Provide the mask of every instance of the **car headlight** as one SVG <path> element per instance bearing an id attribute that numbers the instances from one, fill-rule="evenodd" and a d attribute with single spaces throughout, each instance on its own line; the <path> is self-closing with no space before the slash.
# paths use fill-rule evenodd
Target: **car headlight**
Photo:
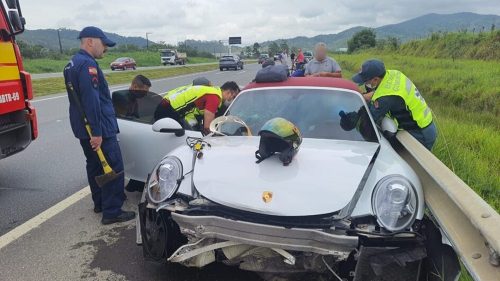
<path id="1" fill-rule="evenodd" d="M 378 222 L 381 226 L 390 231 L 399 231 L 405 229 L 413 223 L 417 213 L 418 200 L 414 187 L 407 179 L 402 176 L 396 175 L 391 175 L 383 178 L 378 182 L 373 192 L 372 199 L 372 207 Z"/>
<path id="2" fill-rule="evenodd" d="M 182 178 L 183 169 L 181 161 L 178 158 L 169 156 L 163 159 L 155 168 L 151 174 L 148 181 L 147 187 L 147 191 L 148 197 L 152 203 L 160 203 L 166 200 L 175 194 L 180 184 L 180 181 Z"/>

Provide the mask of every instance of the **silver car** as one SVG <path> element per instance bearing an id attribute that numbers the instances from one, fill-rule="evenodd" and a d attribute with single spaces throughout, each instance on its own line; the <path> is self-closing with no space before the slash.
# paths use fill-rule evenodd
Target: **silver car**
<path id="1" fill-rule="evenodd" d="M 139 208 L 138 239 L 148 260 L 180 264 L 190 267 L 203 267 L 211 263 L 218 262 L 255 272 L 267 279 L 292 275 L 304 280 L 312 280 L 316 275 L 328 280 L 456 280 L 460 269 L 456 254 L 431 218 L 426 216 L 421 182 L 415 173 L 390 144 L 390 137 L 397 131 L 394 123 L 386 118 L 379 129 L 368 113 L 366 103 L 354 84 L 344 79 L 311 78 L 291 78 L 284 82 L 259 84 L 251 83 L 238 96 L 224 115 L 211 123 L 212 134 L 202 137 L 199 133 L 187 130 L 171 119 L 152 120 L 143 124 L 138 121 L 120 120 L 121 139 L 127 174 L 144 179 L 149 174 Z M 304 137 L 299 152 L 287 167 L 275 156 L 257 164 L 255 154 L 259 146 L 259 130 L 266 121 L 276 117 L 286 118 L 297 126 Z M 140 165 L 152 169 L 145 172 Z"/>

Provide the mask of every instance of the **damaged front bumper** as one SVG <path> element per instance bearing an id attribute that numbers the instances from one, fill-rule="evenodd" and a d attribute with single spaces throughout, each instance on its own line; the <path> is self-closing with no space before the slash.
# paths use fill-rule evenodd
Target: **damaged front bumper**
<path id="1" fill-rule="evenodd" d="M 172 218 L 179 226 L 183 234 L 187 236 L 191 235 L 200 238 L 209 238 L 227 241 L 231 241 L 260 247 L 271 248 L 276 248 L 293 251 L 308 252 L 316 253 L 322 255 L 333 255 L 339 257 L 347 257 L 352 250 L 358 247 L 358 236 L 347 236 L 344 231 L 314 229 L 292 228 L 234 220 L 216 216 L 199 216 L 185 215 L 177 213 L 171 213 Z"/>

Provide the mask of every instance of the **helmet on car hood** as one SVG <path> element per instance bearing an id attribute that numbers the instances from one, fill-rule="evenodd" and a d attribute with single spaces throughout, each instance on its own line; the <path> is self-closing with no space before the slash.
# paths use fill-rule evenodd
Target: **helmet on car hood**
<path id="1" fill-rule="evenodd" d="M 257 164 L 268 158 L 276 153 L 279 153 L 279 158 L 283 163 L 286 166 L 291 163 L 293 158 L 299 149 L 302 139 L 299 129 L 291 122 L 283 118 L 278 117 L 270 120 L 265 123 L 259 132 L 260 139 L 259 150 L 257 150 L 255 154 L 258 160 Z"/>

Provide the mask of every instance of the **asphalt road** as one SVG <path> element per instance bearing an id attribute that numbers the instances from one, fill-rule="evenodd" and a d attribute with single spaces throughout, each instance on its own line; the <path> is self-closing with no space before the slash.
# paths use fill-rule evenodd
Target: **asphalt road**
<path id="1" fill-rule="evenodd" d="M 79 190 L 88 184 L 86 180 L 84 155 L 78 142 L 72 135 L 68 115 L 68 101 L 65 94 L 59 94 L 36 99 L 33 103 L 36 108 L 38 116 L 39 136 L 25 151 L 0 161 L 0 236 Z M 260 66 L 256 64 L 246 65 L 245 70 L 220 72 L 219 70 L 162 79 L 153 80 L 152 92 L 163 92 L 176 87 L 190 83 L 197 76 L 204 76 L 211 80 L 215 85 L 220 85 L 227 80 L 234 80 L 240 85 L 245 85 L 253 79 L 257 70 Z M 129 87 L 128 85 L 112 86 L 112 90 Z"/>
<path id="2" fill-rule="evenodd" d="M 87 280 L 97 280 L 158 281 L 162 280 L 175 281 L 259 281 L 259 277 L 255 274 L 219 264 L 212 264 L 200 270 L 145 261 L 142 252 L 142 247 L 136 245 L 135 221 L 105 226 L 100 224 L 100 215 L 93 214 L 91 197 L 88 195 L 23 236 L 2 248 L 0 239 L 0 280 L 46 281 Z M 136 205 L 140 197 L 140 193 L 128 194 L 128 199 L 125 203 L 124 209 L 132 210 L 137 209 Z"/>
<path id="3" fill-rule="evenodd" d="M 166 66 L 160 65 L 159 66 L 139 67 L 137 67 L 135 71 L 130 69 L 125 71 L 132 71 L 140 73 L 142 71 L 147 70 L 160 69 L 167 68 L 171 68 L 184 67 L 185 65 L 170 65 Z M 34 80 L 48 78 L 52 78 L 63 77 L 62 72 L 56 72 L 54 73 L 46 73 L 32 74 L 32 79 Z M 120 70 L 113 71 L 110 69 L 105 68 L 107 69 L 103 69 L 103 72 L 106 73 L 119 72 Z M 197 64 L 191 64 L 192 65 L 205 65 L 218 64 L 216 63 L 201 63 Z M 190 64 L 187 65 L 188 67 Z"/>

